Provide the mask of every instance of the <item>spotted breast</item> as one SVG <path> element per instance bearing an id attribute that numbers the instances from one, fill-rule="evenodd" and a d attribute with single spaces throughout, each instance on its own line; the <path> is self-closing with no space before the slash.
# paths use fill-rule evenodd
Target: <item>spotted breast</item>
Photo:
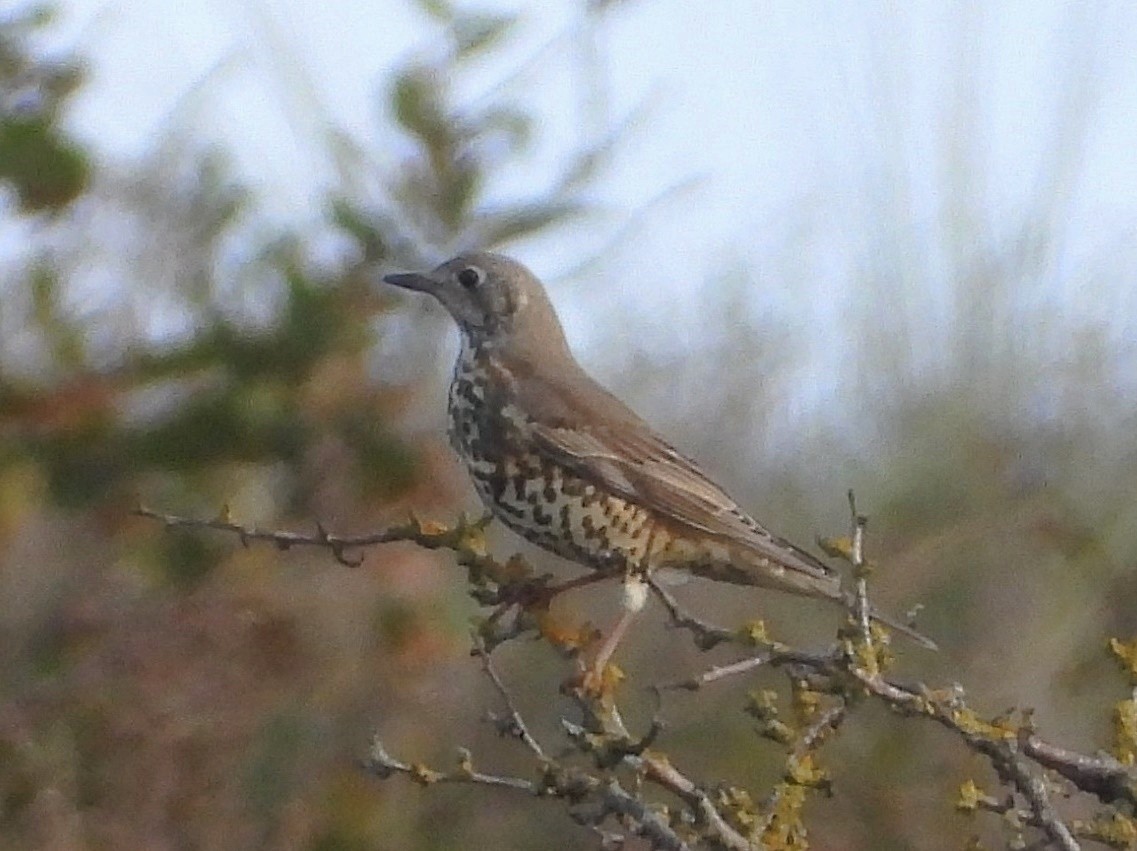
<path id="1" fill-rule="evenodd" d="M 489 350 L 464 342 L 454 367 L 448 402 L 450 442 L 466 466 L 481 500 L 503 523 L 535 544 L 595 569 L 643 571 L 648 567 L 651 554 L 662 552 L 672 537 L 656 524 L 650 510 L 607 492 L 566 470 L 534 448 L 524 413 L 495 396 L 491 375 L 500 375 L 502 368 Z"/>

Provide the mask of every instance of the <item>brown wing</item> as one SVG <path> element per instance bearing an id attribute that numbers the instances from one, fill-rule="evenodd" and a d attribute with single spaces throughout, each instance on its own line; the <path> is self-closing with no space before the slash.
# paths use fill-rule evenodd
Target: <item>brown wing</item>
<path id="1" fill-rule="evenodd" d="M 775 563 L 817 577 L 832 577 L 832 571 L 812 556 L 767 531 L 747 514 L 692 461 L 675 450 L 626 406 L 577 369 L 567 376 L 548 377 L 530 374 L 513 374 L 513 388 L 525 413 L 533 419 L 531 437 L 542 450 L 578 476 L 700 532 L 742 544 Z"/>

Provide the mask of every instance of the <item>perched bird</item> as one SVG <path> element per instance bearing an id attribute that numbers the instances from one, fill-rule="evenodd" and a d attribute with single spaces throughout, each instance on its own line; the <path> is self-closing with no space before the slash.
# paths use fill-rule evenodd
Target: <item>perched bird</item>
<path id="1" fill-rule="evenodd" d="M 505 525 L 537 545 L 583 565 L 606 572 L 621 570 L 626 578 L 625 614 L 596 658 L 602 668 L 631 617 L 646 601 L 643 577 L 659 568 L 679 569 L 706 578 L 830 600 L 848 608 L 851 600 L 834 572 L 811 555 L 767 530 L 749 515 L 692 460 L 679 452 L 622 402 L 587 375 L 571 353 L 559 321 L 540 281 L 522 263 L 488 251 L 461 254 L 430 271 L 386 275 L 385 283 L 435 296 L 456 320 L 462 337 L 449 391 L 449 439 L 465 464 L 483 502 Z M 890 624 L 926 643 L 931 643 L 902 625 Z"/>

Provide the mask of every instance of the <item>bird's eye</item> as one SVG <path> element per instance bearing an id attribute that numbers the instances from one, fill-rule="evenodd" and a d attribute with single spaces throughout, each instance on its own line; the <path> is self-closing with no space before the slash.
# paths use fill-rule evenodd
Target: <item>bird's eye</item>
<path id="1" fill-rule="evenodd" d="M 476 267 L 466 267 L 457 273 L 457 279 L 460 284 L 467 289 L 471 289 L 479 285 L 484 278 L 484 274 L 482 270 Z"/>

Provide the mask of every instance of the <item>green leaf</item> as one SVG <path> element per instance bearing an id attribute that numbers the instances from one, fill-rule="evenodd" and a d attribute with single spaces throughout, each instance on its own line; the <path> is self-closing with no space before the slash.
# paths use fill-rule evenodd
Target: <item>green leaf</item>
<path id="1" fill-rule="evenodd" d="M 504 211 L 480 216 L 475 229 L 481 234 L 481 242 L 486 245 L 494 245 L 542 230 L 554 224 L 562 223 L 587 212 L 587 207 L 577 202 L 542 202 L 526 205 L 520 205 Z"/>
<path id="2" fill-rule="evenodd" d="M 392 101 L 395 119 L 408 131 L 424 140 L 428 141 L 437 137 L 440 133 L 445 134 L 447 123 L 443 107 L 442 77 L 425 66 L 415 66 L 405 71 L 396 78 L 393 88 Z"/>
<path id="3" fill-rule="evenodd" d="M 387 258 L 389 251 L 387 241 L 373 220 L 362 210 L 347 199 L 342 197 L 333 199 L 331 205 L 332 219 L 336 226 L 345 231 L 358 242 L 362 251 L 364 263 L 378 263 Z"/>
<path id="4" fill-rule="evenodd" d="M 16 190 L 22 211 L 30 213 L 61 208 L 68 204 L 84 190 L 89 180 L 90 166 L 85 154 L 76 146 L 57 134 L 49 122 L 44 117 L 9 118 L 0 122 L 0 178 L 12 184 Z"/>
<path id="5" fill-rule="evenodd" d="M 422 11 L 430 17 L 440 21 L 447 22 L 453 20 L 455 13 L 451 4 L 441 0 L 418 0 L 417 4 Z"/>
<path id="6" fill-rule="evenodd" d="M 453 21 L 452 30 L 456 45 L 456 51 L 458 59 L 467 59 L 495 45 L 513 26 L 517 18 L 513 16 L 482 14 L 462 14 Z"/>

